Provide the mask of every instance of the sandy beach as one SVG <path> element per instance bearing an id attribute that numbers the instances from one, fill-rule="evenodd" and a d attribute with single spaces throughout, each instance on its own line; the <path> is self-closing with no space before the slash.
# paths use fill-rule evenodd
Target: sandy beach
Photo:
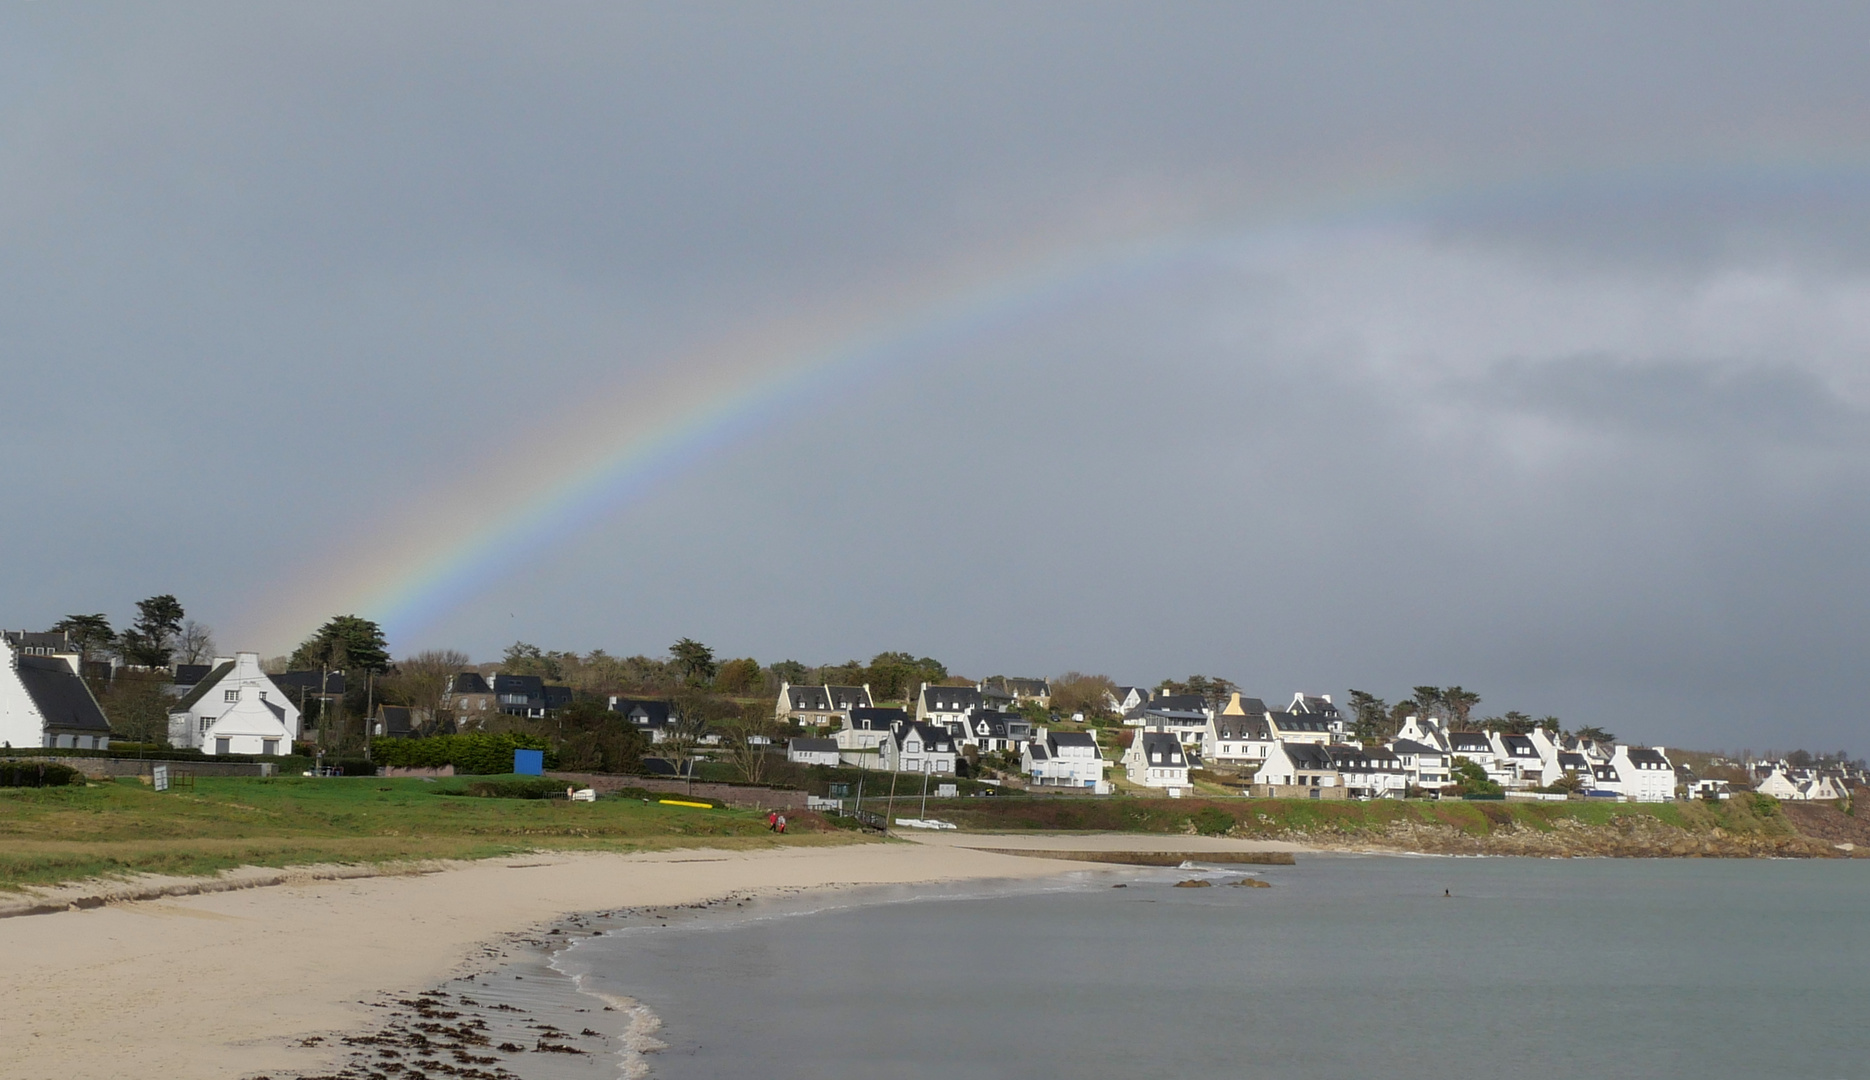
<path id="1" fill-rule="evenodd" d="M 972 850 L 951 834 L 933 842 L 807 847 L 753 853 L 695 850 L 641 854 L 542 854 L 455 865 L 428 873 L 331 880 L 310 879 L 211 894 L 108 903 L 85 910 L 0 919 L 0 997 L 10 1006 L 0 1013 L 0 1077 L 76 1079 L 152 1075 L 218 1078 L 319 1070 L 334 1058 L 330 1037 L 373 1020 L 363 1002 L 384 991 L 416 991 L 488 960 L 490 944 L 571 913 L 612 908 L 690 903 L 726 895 L 854 885 L 1039 877 L 1084 868 L 1075 862 L 1030 859 Z M 1095 838 L 1048 837 L 1048 845 L 1111 843 Z M 1154 842 L 1177 845 L 1193 838 L 1159 837 Z M 326 1037 L 321 1046 L 299 1046 L 313 1035 Z"/>

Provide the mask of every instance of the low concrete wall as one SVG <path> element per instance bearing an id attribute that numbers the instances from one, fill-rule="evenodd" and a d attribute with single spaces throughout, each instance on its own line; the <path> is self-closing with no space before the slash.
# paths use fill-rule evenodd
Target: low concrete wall
<path id="1" fill-rule="evenodd" d="M 1305 785 L 1263 785 L 1255 784 L 1248 789 L 1251 796 L 1271 798 L 1293 799 L 1348 800 L 1350 790 L 1344 786 L 1316 787 Z"/>
<path id="2" fill-rule="evenodd" d="M 171 775 L 184 774 L 199 777 L 260 777 L 266 763 L 248 762 L 217 762 L 210 758 L 181 760 L 157 758 L 137 759 L 78 756 L 70 757 L 37 757 L 31 760 L 55 762 L 69 766 L 94 779 L 151 775 L 154 765 L 168 765 Z"/>
<path id="3" fill-rule="evenodd" d="M 455 767 L 451 764 L 438 767 L 401 767 L 387 766 L 378 768 L 377 776 L 389 778 L 423 778 L 452 777 L 456 775 Z"/>
<path id="4" fill-rule="evenodd" d="M 686 781 L 663 777 L 631 776 L 552 772 L 548 776 L 582 787 L 591 787 L 601 794 L 625 787 L 636 787 L 655 792 L 676 795 L 688 794 L 718 800 L 729 805 L 753 808 L 799 810 L 806 809 L 808 795 L 804 791 L 703 782 L 695 782 L 691 787 Z"/>

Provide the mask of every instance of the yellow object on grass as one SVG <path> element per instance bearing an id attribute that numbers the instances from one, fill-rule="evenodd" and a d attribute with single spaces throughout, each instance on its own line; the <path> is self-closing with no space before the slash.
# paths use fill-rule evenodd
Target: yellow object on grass
<path id="1" fill-rule="evenodd" d="M 690 807 L 708 809 L 713 809 L 712 804 L 691 801 L 670 799 L 660 799 L 659 803 L 665 805 Z"/>

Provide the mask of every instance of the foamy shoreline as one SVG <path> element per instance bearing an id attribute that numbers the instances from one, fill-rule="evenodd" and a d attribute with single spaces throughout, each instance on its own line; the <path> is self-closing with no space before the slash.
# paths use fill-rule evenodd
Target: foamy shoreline
<path id="1" fill-rule="evenodd" d="M 410 994 L 507 961 L 514 947 L 574 913 L 694 904 L 731 895 L 766 895 L 831 887 L 1045 877 L 1085 869 L 1082 864 L 987 853 L 949 844 L 870 844 L 742 852 L 696 849 L 639 854 L 538 854 L 451 866 L 438 872 L 349 879 L 293 879 L 268 887 L 110 903 L 84 910 L 0 920 L 0 1001 L 0 1044 L 12 1050 L 0 1065 L 0 1077 L 115 1078 L 136 1075 L 242 1078 L 326 1070 L 343 1059 L 342 1035 L 366 1031 L 383 1019 L 370 1010 L 385 994 Z"/>

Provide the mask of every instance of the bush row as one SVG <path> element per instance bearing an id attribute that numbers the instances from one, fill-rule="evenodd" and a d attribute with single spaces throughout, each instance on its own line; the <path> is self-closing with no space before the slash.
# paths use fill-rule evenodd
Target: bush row
<path id="1" fill-rule="evenodd" d="M 373 744 L 375 764 L 394 767 L 439 767 L 452 765 L 458 773 L 487 775 L 512 773 L 515 749 L 546 750 L 546 766 L 556 767 L 556 758 L 543 737 L 511 733 L 471 733 L 436 736 L 419 739 L 384 739 Z"/>
<path id="2" fill-rule="evenodd" d="M 11 760 L 0 762 L 0 787 L 44 787 L 83 784 L 85 780 L 83 774 L 76 769 L 57 763 Z"/>

